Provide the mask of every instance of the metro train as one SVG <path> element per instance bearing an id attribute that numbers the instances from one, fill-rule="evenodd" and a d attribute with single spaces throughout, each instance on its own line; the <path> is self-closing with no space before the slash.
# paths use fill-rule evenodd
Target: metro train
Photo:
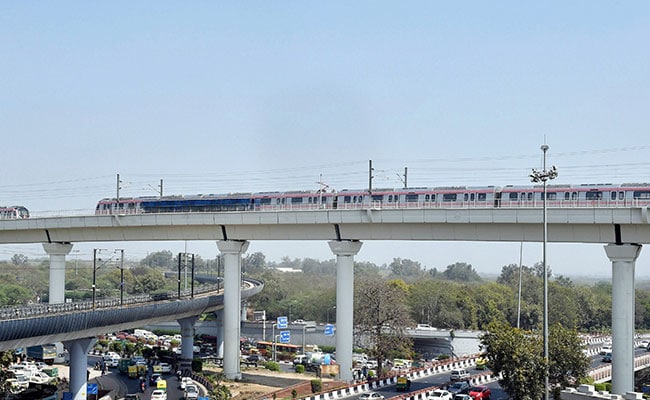
<path id="1" fill-rule="evenodd" d="M 16 219 L 20 219 L 29 218 L 29 212 L 27 208 L 23 206 L 0 206 L 0 220 Z"/>
<path id="2" fill-rule="evenodd" d="M 503 187 L 493 186 L 474 187 L 462 186 L 426 188 L 427 187 L 373 189 L 370 193 L 366 190 L 261 192 L 256 193 L 201 194 L 195 195 L 150 196 L 129 198 L 106 198 L 99 201 L 96 207 L 95 215 L 155 213 L 199 212 L 257 211 L 332 209 L 385 208 L 490 208 L 543 207 L 543 185 L 525 186 L 508 185 Z M 546 202 L 548 207 L 615 207 L 646 206 L 650 205 L 650 183 L 631 183 L 627 184 L 608 184 L 546 185 Z"/>

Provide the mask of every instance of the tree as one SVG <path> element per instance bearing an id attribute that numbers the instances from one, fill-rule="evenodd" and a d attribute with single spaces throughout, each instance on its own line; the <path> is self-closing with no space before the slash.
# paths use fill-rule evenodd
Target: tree
<path id="1" fill-rule="evenodd" d="M 404 290 L 404 286 L 396 282 L 391 284 L 378 279 L 366 279 L 355 282 L 357 288 L 355 292 L 354 308 L 355 326 L 355 337 L 362 337 L 367 338 L 367 350 L 369 356 L 377 359 L 378 365 L 377 371 L 380 372 L 385 359 L 395 352 L 401 352 L 406 355 L 411 352 L 412 340 L 405 335 L 405 329 L 414 324 L 409 315 L 409 309 L 407 303 L 407 295 Z"/>
<path id="2" fill-rule="evenodd" d="M 28 257 L 22 254 L 14 254 L 11 259 L 11 263 L 14 265 L 23 265 L 27 264 L 28 260 Z"/>
<path id="3" fill-rule="evenodd" d="M 152 253 L 148 255 L 140 261 L 140 265 L 159 268 L 169 269 L 173 269 L 174 265 L 174 256 L 171 251 L 167 250 Z"/>
<path id="4" fill-rule="evenodd" d="M 468 282 L 474 281 L 475 282 L 479 282 L 483 280 L 479 275 L 473 268 L 471 264 L 460 262 L 456 262 L 455 264 L 449 265 L 443 273 L 443 275 L 446 279 L 450 280 Z"/>
<path id="5" fill-rule="evenodd" d="M 419 262 L 413 261 L 408 259 L 394 258 L 389 267 L 393 275 L 404 278 L 405 277 L 409 277 L 416 278 L 420 277 L 424 275 L 424 270 Z"/>
<path id="6" fill-rule="evenodd" d="M 512 327 L 506 323 L 498 322 L 488 324 L 487 333 L 481 336 L 481 345 L 486 351 L 489 367 L 495 375 L 501 374 L 502 379 L 498 382 L 511 398 L 526 400 L 542 398 L 544 393 L 544 374 L 547 364 L 544 359 L 543 348 L 543 338 L 537 333 Z M 549 385 L 559 396 L 559 390 L 575 383 L 586 376 L 589 361 L 582 351 L 583 346 L 576 331 L 564 329 L 560 324 L 554 324 L 550 330 L 549 335 Z"/>

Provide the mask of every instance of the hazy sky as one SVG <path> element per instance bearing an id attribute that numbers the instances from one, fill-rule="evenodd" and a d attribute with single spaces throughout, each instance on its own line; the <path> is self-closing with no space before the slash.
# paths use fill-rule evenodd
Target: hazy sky
<path id="1" fill-rule="evenodd" d="M 99 198 L 116 196 L 116 173 L 123 180 L 120 196 L 154 195 L 162 178 L 166 194 L 315 189 L 319 180 L 336 189 L 368 187 L 368 160 L 373 160 L 376 187 L 399 187 L 406 166 L 409 186 L 529 184 L 530 168 L 541 168 L 541 143 L 550 144 L 548 163 L 559 167 L 557 183 L 650 182 L 650 50 L 650 1 L 443 2 L 429 1 L 390 2 L 374 1 L 267 1 L 223 2 L 219 1 L 3 2 L 0 13 L 0 130 L 3 143 L 0 164 L 0 205 L 25 204 L 35 216 L 92 212 Z M 438 270 L 458 261 L 471 263 L 480 273 L 498 273 L 503 265 L 519 262 L 519 243 L 365 243 L 356 259 L 384 264 L 396 257 L 413 259 Z M 601 245 L 548 245 L 548 262 L 554 272 L 571 275 L 610 275 L 612 269 Z M 137 258 L 161 249 L 196 252 L 206 259 L 217 256 L 214 242 L 81 244 L 75 246 L 80 258 L 90 259 L 93 247 L 126 248 L 126 257 Z M 274 262 L 283 257 L 333 259 L 327 243 L 252 242 L 248 252 L 262 251 Z M 45 255 L 41 246 L 0 245 L 0 259 L 21 251 L 31 257 Z M 522 261 L 529 266 L 541 260 L 541 245 L 525 244 Z M 637 264 L 637 276 L 650 275 L 650 249 L 643 249 Z"/>

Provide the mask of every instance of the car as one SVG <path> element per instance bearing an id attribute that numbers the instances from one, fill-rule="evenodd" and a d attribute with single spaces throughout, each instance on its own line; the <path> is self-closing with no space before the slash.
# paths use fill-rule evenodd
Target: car
<path id="1" fill-rule="evenodd" d="M 184 393 L 184 399 L 198 399 L 199 395 L 199 390 L 197 385 L 193 384 L 187 384 Z"/>
<path id="2" fill-rule="evenodd" d="M 453 398 L 453 400 L 473 400 L 472 397 L 467 394 L 455 394 Z"/>
<path id="3" fill-rule="evenodd" d="M 449 391 L 441 389 L 436 389 L 427 396 L 427 400 L 452 400 L 453 395 Z"/>
<path id="4" fill-rule="evenodd" d="M 170 373 L 172 369 L 172 368 L 171 364 L 162 362 L 159 365 L 162 373 Z"/>
<path id="5" fill-rule="evenodd" d="M 647 348 L 650 343 L 649 341 L 644 339 L 640 341 L 638 347 L 641 348 Z"/>
<path id="6" fill-rule="evenodd" d="M 136 393 L 137 394 L 126 394 L 123 400 L 141 400 L 141 399 L 140 395 Z"/>
<path id="7" fill-rule="evenodd" d="M 482 386 L 475 386 L 471 387 L 468 393 L 470 397 L 475 400 L 483 400 L 490 399 L 491 394 L 491 390 L 489 387 L 480 385 Z"/>
<path id="8" fill-rule="evenodd" d="M 450 380 L 453 382 L 460 381 L 469 380 L 470 376 L 470 372 L 464 369 L 456 369 L 451 371 Z"/>
<path id="9" fill-rule="evenodd" d="M 360 395 L 359 399 L 362 400 L 381 400 L 385 398 L 382 394 L 375 392 L 370 391 L 372 392 L 366 392 Z"/>
<path id="10" fill-rule="evenodd" d="M 601 355 L 605 355 L 612 352 L 612 346 L 610 345 L 603 345 L 600 350 L 599 353 Z"/>
<path id="11" fill-rule="evenodd" d="M 467 394 L 471 386 L 470 385 L 467 381 L 458 381 L 449 386 L 447 389 L 450 393 L 455 394 Z"/>
<path id="12" fill-rule="evenodd" d="M 150 400 L 167 400 L 167 395 L 165 391 L 161 390 L 154 390 L 151 394 Z"/>
<path id="13" fill-rule="evenodd" d="M 191 377 L 182 377 L 180 381 L 180 389 L 185 390 L 186 386 L 189 384 L 194 384 L 194 382 Z"/>
<path id="14" fill-rule="evenodd" d="M 611 352 L 606 354 L 605 354 L 602 359 L 602 362 L 612 363 L 612 354 Z"/>

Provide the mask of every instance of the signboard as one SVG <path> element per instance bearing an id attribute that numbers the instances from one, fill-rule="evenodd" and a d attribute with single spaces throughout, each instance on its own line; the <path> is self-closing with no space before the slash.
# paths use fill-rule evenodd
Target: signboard
<path id="1" fill-rule="evenodd" d="M 286 329 L 288 326 L 288 320 L 286 316 L 279 316 L 281 317 L 277 317 L 277 327 L 280 329 Z"/>
<path id="2" fill-rule="evenodd" d="M 335 328 L 333 324 L 326 324 L 324 328 L 324 334 L 327 336 L 333 336 L 335 332 Z"/>
<path id="3" fill-rule="evenodd" d="M 98 384 L 94 383 L 88 383 L 87 386 L 87 394 L 92 394 L 97 395 L 98 393 Z"/>
<path id="4" fill-rule="evenodd" d="M 281 343 L 290 343 L 290 331 L 281 331 L 280 334 L 280 339 Z"/>

